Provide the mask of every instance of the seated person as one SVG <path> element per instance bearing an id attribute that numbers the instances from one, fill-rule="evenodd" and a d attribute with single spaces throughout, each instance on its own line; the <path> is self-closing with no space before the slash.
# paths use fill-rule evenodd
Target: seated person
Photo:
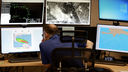
<path id="1" fill-rule="evenodd" d="M 71 48 L 72 47 L 72 43 L 68 42 L 69 43 L 63 43 L 60 41 L 60 37 L 61 36 L 57 35 L 58 29 L 56 25 L 52 24 L 48 24 L 44 25 L 43 29 L 44 27 L 44 31 L 43 35 L 44 33 L 44 38 L 40 44 L 40 48 L 41 54 L 42 62 L 44 65 L 44 67 L 49 68 L 50 68 L 50 67 L 52 63 L 51 55 L 52 51 L 56 48 L 59 48 L 64 47 L 62 48 L 70 47 Z M 91 41 L 87 40 L 87 44 L 86 45 L 87 47 L 85 48 L 92 48 L 93 44 Z M 78 64 L 76 66 L 80 67 L 84 67 L 82 62 L 77 61 L 74 63 L 71 64 Z M 76 45 L 73 47 L 77 48 L 78 47 L 77 44 L 73 44 Z"/>

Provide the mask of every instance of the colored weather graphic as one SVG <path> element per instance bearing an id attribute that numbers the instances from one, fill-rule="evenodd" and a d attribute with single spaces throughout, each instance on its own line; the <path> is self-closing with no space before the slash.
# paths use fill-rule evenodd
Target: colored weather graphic
<path id="1" fill-rule="evenodd" d="M 21 43 L 25 43 L 27 44 L 29 43 L 25 40 L 20 38 L 16 38 L 16 41 Z"/>
<path id="2" fill-rule="evenodd" d="M 118 33 L 119 35 L 122 34 L 128 35 L 128 31 L 126 31 L 122 29 L 110 28 L 109 27 L 109 32 L 102 32 L 102 34 L 112 34 L 114 38 Z"/>
<path id="3" fill-rule="evenodd" d="M 30 48 L 31 46 L 31 34 L 15 34 L 14 37 L 14 48 Z"/>

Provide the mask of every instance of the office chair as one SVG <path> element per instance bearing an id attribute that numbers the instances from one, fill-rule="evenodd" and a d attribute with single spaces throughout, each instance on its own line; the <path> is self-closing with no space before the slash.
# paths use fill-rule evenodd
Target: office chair
<path id="1" fill-rule="evenodd" d="M 80 48 L 73 48 L 75 49 L 69 48 L 57 48 L 53 50 L 52 55 L 52 67 L 51 65 L 52 69 L 51 67 L 52 72 L 85 72 L 87 68 L 83 63 L 84 60 L 86 62 L 90 60 L 91 59 L 88 59 L 82 55 L 82 52 L 85 51 L 90 51 L 91 53 L 91 50 L 90 49 Z M 77 64 L 78 63 L 80 64 Z"/>
<path id="2" fill-rule="evenodd" d="M 83 66 L 79 66 L 84 64 L 82 63 L 88 61 L 86 57 L 84 55 L 84 51 L 86 51 L 85 45 L 88 37 L 88 33 L 87 31 L 79 30 L 61 30 L 60 35 L 60 40 L 63 42 L 72 42 L 72 47 L 70 48 L 57 48 L 53 50 L 52 55 L 52 62 L 53 60 L 51 68 L 52 72 L 54 71 L 55 72 L 59 72 L 57 71 L 62 72 L 85 72 L 85 67 Z M 83 44 L 78 46 L 80 48 L 75 48 L 74 43 L 78 43 Z M 80 64 L 75 64 L 78 62 Z M 82 45 L 84 48 L 81 48 Z M 90 51 L 91 53 L 91 50 Z"/>

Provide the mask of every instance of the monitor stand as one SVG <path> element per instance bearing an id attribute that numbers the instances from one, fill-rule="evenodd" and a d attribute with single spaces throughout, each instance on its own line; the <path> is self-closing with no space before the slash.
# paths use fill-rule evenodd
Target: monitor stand
<path id="1" fill-rule="evenodd" d="M 127 62 L 120 60 L 115 59 L 114 57 L 110 56 L 110 51 L 108 55 L 109 56 L 104 56 L 104 59 L 96 60 L 96 63 L 99 64 L 103 64 L 112 65 L 123 66 L 127 65 Z"/>
<path id="2" fill-rule="evenodd" d="M 119 21 L 113 21 L 113 25 L 118 26 L 120 25 Z"/>
<path id="3" fill-rule="evenodd" d="M 8 62 L 13 63 L 24 62 L 28 62 L 41 61 L 41 60 L 38 56 L 38 54 L 34 53 L 20 53 L 16 54 L 13 54 L 13 57 L 9 58 L 8 61 Z"/>

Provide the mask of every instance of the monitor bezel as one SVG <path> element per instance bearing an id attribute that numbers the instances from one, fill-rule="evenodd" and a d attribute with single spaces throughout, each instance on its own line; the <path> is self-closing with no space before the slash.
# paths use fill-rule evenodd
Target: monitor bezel
<path id="1" fill-rule="evenodd" d="M 83 27 L 83 26 L 90 26 L 91 25 L 91 4 L 92 4 L 92 1 L 90 0 L 90 2 L 89 2 L 89 8 L 90 10 L 89 10 L 89 24 L 81 23 L 80 25 L 79 23 L 74 23 L 75 24 L 71 23 L 71 24 L 67 23 L 66 24 L 65 23 L 53 23 L 53 24 L 56 24 L 57 26 L 76 26 L 77 27 L 77 26 L 82 26 Z M 56 0 L 54 1 L 54 0 L 49 0 L 46 2 L 46 6 L 47 6 L 47 3 L 49 1 L 49 2 L 78 2 L 79 3 L 79 1 L 75 0 L 74 1 L 65 0 L 65 1 L 58 1 L 58 0 Z M 46 19 L 46 24 L 49 24 L 49 23 L 47 23 L 47 8 L 46 8 L 46 16 L 45 19 Z M 80 0 L 81 2 L 83 2 L 83 3 L 87 1 Z M 88 1 L 88 0 L 87 0 Z"/>
<path id="2" fill-rule="evenodd" d="M 100 50 L 104 51 L 117 52 L 124 53 L 128 53 L 128 51 L 123 51 L 125 50 L 122 51 L 118 50 L 106 49 L 99 48 L 99 36 L 100 32 L 99 28 L 104 27 L 108 28 L 109 27 L 113 28 L 114 27 L 120 27 L 127 28 L 128 30 L 128 27 L 126 26 L 120 26 L 108 25 L 98 24 L 97 26 L 96 39 L 96 43 L 95 50 Z"/>
<path id="3" fill-rule="evenodd" d="M 100 0 L 98 0 L 98 14 L 99 20 L 111 21 L 124 22 L 128 22 L 128 20 L 125 20 L 113 19 L 101 18 L 100 17 L 100 2 L 99 4 Z"/>
<path id="4" fill-rule="evenodd" d="M 38 25 L 42 25 L 43 24 L 44 16 L 44 0 L 41 1 L 43 2 L 21 2 L 23 1 L 19 2 L 15 1 L 17 2 L 13 1 L 15 2 L 11 2 L 7 0 L 7 2 L 5 0 L 5 2 L 1 0 L 1 4 L 0 11 L 1 9 L 0 13 L 0 17 L 2 13 L 2 3 L 32 3 L 35 4 L 42 3 L 43 8 L 42 6 L 43 10 L 42 8 L 42 19 L 41 20 L 43 21 L 39 22 L 29 23 L 10 23 L 4 24 L 6 23 L 1 23 L 2 21 L 1 20 L 1 16 L 0 18 L 0 22 L 1 24 L 0 25 L 8 25 L 6 26 L 11 25 L 36 25 L 34 24 Z"/>
<path id="5" fill-rule="evenodd" d="M 2 28 L 42 28 L 42 31 L 41 36 L 42 36 L 43 30 L 43 26 L 36 26 L 38 25 L 32 26 L 28 26 L 22 27 L 24 26 L 20 27 L 22 26 L 15 26 L 15 25 L 11 27 L 7 26 L 3 27 L 0 28 L 0 34 L 1 34 L 0 38 L 1 42 L 0 40 L 1 44 L 0 42 L 1 50 L 0 52 L 3 54 L 14 54 L 18 53 L 16 54 L 23 53 L 29 53 L 36 52 L 40 52 L 40 50 L 38 51 L 31 51 L 19 52 L 13 52 L 3 53 L 2 50 Z M 42 38 L 43 38 L 44 37 L 42 37 Z M 38 45 L 38 47 L 39 47 L 39 46 Z"/>

